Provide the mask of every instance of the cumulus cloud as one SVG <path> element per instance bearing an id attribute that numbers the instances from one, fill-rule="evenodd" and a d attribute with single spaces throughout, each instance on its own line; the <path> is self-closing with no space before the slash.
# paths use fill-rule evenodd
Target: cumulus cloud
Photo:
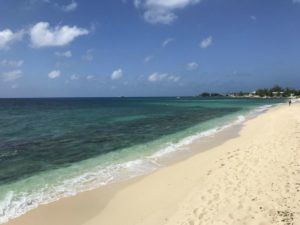
<path id="1" fill-rule="evenodd" d="M 63 57 L 68 58 L 72 57 L 72 53 L 69 49 L 68 51 L 62 52 L 55 52 L 55 55 L 59 57 Z"/>
<path id="2" fill-rule="evenodd" d="M 76 10 L 78 6 L 78 3 L 74 1 L 70 1 L 72 2 L 67 5 L 62 6 L 61 9 L 66 12 L 70 12 Z"/>
<path id="3" fill-rule="evenodd" d="M 21 67 L 23 65 L 24 61 L 22 60 L 9 60 L 5 59 L 3 60 L 2 60 L 0 64 L 2 65 L 0 66 L 9 67 Z"/>
<path id="4" fill-rule="evenodd" d="M 170 24 L 177 19 L 177 16 L 174 11 L 177 10 L 182 9 L 190 5 L 194 5 L 200 2 L 200 0 L 133 0 L 134 4 L 136 8 L 140 8 L 145 11 L 144 12 L 144 19 L 148 22 L 154 24 Z"/>
<path id="5" fill-rule="evenodd" d="M 51 28 L 48 22 L 39 22 L 31 28 L 29 32 L 32 46 L 38 48 L 42 47 L 57 46 L 63 46 L 67 45 L 73 41 L 76 38 L 83 35 L 86 35 L 90 32 L 86 29 L 75 26 L 58 26 Z"/>
<path id="6" fill-rule="evenodd" d="M 257 17 L 253 15 L 251 15 L 250 18 L 251 20 L 256 21 L 257 19 Z M 300 0 L 299 1 L 300 3 Z"/>
<path id="7" fill-rule="evenodd" d="M 117 80 L 121 78 L 122 78 L 123 74 L 123 73 L 122 69 L 118 69 L 114 71 L 113 72 L 111 75 L 111 79 L 113 80 Z"/>
<path id="8" fill-rule="evenodd" d="M 14 70 L 10 71 L 2 73 L 1 77 L 4 82 L 7 82 L 14 81 L 22 77 L 22 71 L 20 70 Z"/>
<path id="9" fill-rule="evenodd" d="M 162 74 L 156 73 L 154 73 L 150 75 L 149 74 L 148 81 L 153 82 L 159 81 L 164 79 L 167 75 L 166 73 Z"/>
<path id="10" fill-rule="evenodd" d="M 0 32 L 0 50 L 3 49 L 8 49 L 12 43 L 17 42 L 15 41 L 20 41 L 22 39 L 24 32 L 23 30 L 15 32 L 9 29 L 5 29 L 1 31 Z"/>
<path id="11" fill-rule="evenodd" d="M 199 66 L 199 64 L 195 62 L 191 62 L 187 64 L 187 70 L 196 70 Z"/>
<path id="12" fill-rule="evenodd" d="M 152 10 L 147 10 L 144 14 L 144 19 L 148 22 L 152 24 L 158 24 L 158 23 L 167 25 L 172 23 L 173 21 L 177 19 L 177 16 L 172 12 L 168 10 L 162 9 L 150 9 Z"/>
<path id="13" fill-rule="evenodd" d="M 162 47 L 166 47 L 169 43 L 173 42 L 175 40 L 172 38 L 168 38 L 164 40 L 162 44 Z"/>
<path id="14" fill-rule="evenodd" d="M 149 7 L 162 7 L 168 9 L 178 9 L 183 8 L 189 5 L 196 4 L 200 2 L 200 0 L 146 0 L 146 5 Z"/>
<path id="15" fill-rule="evenodd" d="M 53 79 L 55 79 L 61 76 L 61 74 L 60 70 L 54 70 L 50 72 L 49 71 L 48 78 Z"/>
<path id="16" fill-rule="evenodd" d="M 200 42 L 200 47 L 204 49 L 205 48 L 207 48 L 212 44 L 213 40 L 212 36 L 210 36 L 204 39 Z"/>
<path id="17" fill-rule="evenodd" d="M 180 80 L 180 77 L 178 76 L 170 75 L 166 73 L 158 73 L 156 72 L 148 76 L 148 81 L 153 82 L 163 81 L 164 80 L 176 82 Z"/>

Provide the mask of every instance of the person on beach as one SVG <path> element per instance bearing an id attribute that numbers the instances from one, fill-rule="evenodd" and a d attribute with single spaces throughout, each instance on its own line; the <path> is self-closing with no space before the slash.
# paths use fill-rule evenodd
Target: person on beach
<path id="1" fill-rule="evenodd" d="M 289 101 L 289 106 L 291 106 L 291 102 L 292 103 L 290 98 Z"/>

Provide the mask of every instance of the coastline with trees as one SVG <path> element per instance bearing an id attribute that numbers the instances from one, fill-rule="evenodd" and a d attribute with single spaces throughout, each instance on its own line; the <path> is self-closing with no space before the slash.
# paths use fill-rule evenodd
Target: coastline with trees
<path id="1" fill-rule="evenodd" d="M 235 97 L 252 98 L 299 98 L 300 96 L 300 90 L 295 89 L 291 88 L 283 88 L 278 85 L 276 85 L 271 88 L 267 88 L 257 89 L 256 91 L 248 92 L 242 92 L 244 91 L 227 93 L 226 94 L 216 93 L 204 92 L 199 95 L 201 97 L 232 97 L 237 98 Z"/>

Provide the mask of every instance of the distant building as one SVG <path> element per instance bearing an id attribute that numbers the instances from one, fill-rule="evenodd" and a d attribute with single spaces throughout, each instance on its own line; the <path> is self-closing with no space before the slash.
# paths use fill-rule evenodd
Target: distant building
<path id="1" fill-rule="evenodd" d="M 282 97 L 284 93 L 285 92 L 272 92 L 272 94 L 273 96 Z"/>

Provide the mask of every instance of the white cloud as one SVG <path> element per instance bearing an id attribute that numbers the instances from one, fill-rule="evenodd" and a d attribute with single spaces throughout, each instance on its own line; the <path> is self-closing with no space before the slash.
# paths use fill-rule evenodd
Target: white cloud
<path id="1" fill-rule="evenodd" d="M 145 56 L 144 62 L 146 63 L 150 62 L 153 58 L 153 56 L 147 56 L 146 58 Z"/>
<path id="2" fill-rule="evenodd" d="M 180 77 L 178 76 L 170 75 L 166 73 L 158 73 L 156 72 L 148 76 L 148 81 L 153 82 L 161 81 L 166 80 L 176 82 L 180 80 Z"/>
<path id="3" fill-rule="evenodd" d="M 191 62 L 187 64 L 187 70 L 196 70 L 199 66 L 199 64 L 195 62 Z"/>
<path id="4" fill-rule="evenodd" d="M 83 35 L 86 35 L 90 32 L 86 29 L 77 27 L 78 26 L 73 26 L 71 27 L 66 25 L 64 26 L 57 26 L 53 28 L 49 27 L 49 23 L 47 22 L 39 22 L 30 29 L 30 35 L 32 46 L 37 48 L 41 47 L 58 46 L 64 46 L 70 43 L 76 38 Z"/>
<path id="5" fill-rule="evenodd" d="M 253 15 L 251 15 L 250 18 L 251 20 L 256 21 L 257 19 L 257 17 Z M 299 1 L 300 3 L 300 0 Z"/>
<path id="6" fill-rule="evenodd" d="M 75 80 L 79 80 L 80 78 L 80 76 L 75 74 L 73 74 L 72 76 L 71 74 L 70 80 L 73 80 L 71 81 Z"/>
<path id="7" fill-rule="evenodd" d="M 12 70 L 14 71 L 10 71 L 2 73 L 1 77 L 5 83 L 6 82 L 14 81 L 22 77 L 22 71 L 20 70 Z"/>
<path id="8" fill-rule="evenodd" d="M 5 59 L 1 61 L 1 65 L 7 67 L 21 67 L 23 65 L 24 61 L 22 60 L 7 60 Z"/>
<path id="9" fill-rule="evenodd" d="M 164 40 L 162 44 L 162 47 L 166 47 L 169 43 L 173 42 L 175 40 L 172 38 L 168 38 Z"/>
<path id="10" fill-rule="evenodd" d="M 162 9 L 150 9 L 152 10 L 147 10 L 144 14 L 144 19 L 148 22 L 152 24 L 158 24 L 158 23 L 167 25 L 172 23 L 173 21 L 177 19 L 177 16 L 172 12 L 168 10 Z"/>
<path id="11" fill-rule="evenodd" d="M 94 76 L 93 75 L 90 75 L 86 76 L 87 81 L 88 80 L 90 80 L 94 79 Z"/>
<path id="12" fill-rule="evenodd" d="M 148 22 L 154 24 L 170 24 L 177 19 L 177 15 L 174 12 L 175 10 L 182 9 L 190 5 L 194 5 L 200 2 L 202 0 L 134 0 L 134 4 L 136 8 L 142 8 L 144 11 L 144 19 Z"/>
<path id="13" fill-rule="evenodd" d="M 168 74 L 163 73 L 165 74 L 154 73 L 150 75 L 149 74 L 148 81 L 153 82 L 159 81 L 164 79 L 167 75 Z"/>
<path id="14" fill-rule="evenodd" d="M 68 12 L 70 12 L 76 10 L 78 6 L 77 2 L 75 2 L 74 0 L 69 4 L 61 7 L 63 11 Z"/>
<path id="15" fill-rule="evenodd" d="M 61 10 L 65 12 L 69 12 L 74 11 L 78 8 L 78 3 L 74 0 L 70 0 L 69 4 L 61 5 L 58 3 L 56 2 L 63 2 L 60 0 L 61 1 L 45 0 L 28 0 L 25 2 L 28 2 L 26 8 L 27 9 L 33 9 L 34 5 L 42 3 L 46 3 L 50 5 L 50 6 L 54 6 Z"/>
<path id="16" fill-rule="evenodd" d="M 122 78 L 123 74 L 123 73 L 122 69 L 118 69 L 114 71 L 113 72 L 111 75 L 111 79 L 113 80 L 117 80 L 121 78 Z"/>
<path id="17" fill-rule="evenodd" d="M 179 76 L 175 76 L 171 75 L 166 78 L 170 81 L 177 82 L 181 79 L 180 78 Z"/>
<path id="18" fill-rule="evenodd" d="M 203 48 L 207 48 L 212 44 L 213 40 L 212 36 L 210 36 L 204 39 L 200 42 L 200 47 Z"/>
<path id="19" fill-rule="evenodd" d="M 300 0 L 293 0 L 293 3 L 300 3 Z"/>
<path id="20" fill-rule="evenodd" d="M 50 79 L 54 79 L 60 77 L 61 75 L 61 74 L 60 70 L 55 70 L 51 71 L 48 75 L 48 76 Z"/>
<path id="21" fill-rule="evenodd" d="M 146 0 L 146 5 L 150 7 L 162 7 L 168 9 L 174 9 L 183 8 L 189 5 L 196 4 L 200 2 L 200 0 Z"/>
<path id="22" fill-rule="evenodd" d="M 83 54 L 82 59 L 88 61 L 92 61 L 94 58 L 93 53 L 93 49 L 88 49 L 84 55 Z"/>
<path id="23" fill-rule="evenodd" d="M 24 31 L 13 32 L 13 31 L 9 29 L 5 29 L 1 31 L 0 32 L 0 50 L 3 49 L 8 49 L 12 43 L 13 43 L 22 39 L 24 32 Z"/>
<path id="24" fill-rule="evenodd" d="M 68 51 L 62 52 L 55 52 L 55 55 L 59 57 L 63 57 L 68 58 L 72 57 L 72 53 L 69 49 Z"/>

